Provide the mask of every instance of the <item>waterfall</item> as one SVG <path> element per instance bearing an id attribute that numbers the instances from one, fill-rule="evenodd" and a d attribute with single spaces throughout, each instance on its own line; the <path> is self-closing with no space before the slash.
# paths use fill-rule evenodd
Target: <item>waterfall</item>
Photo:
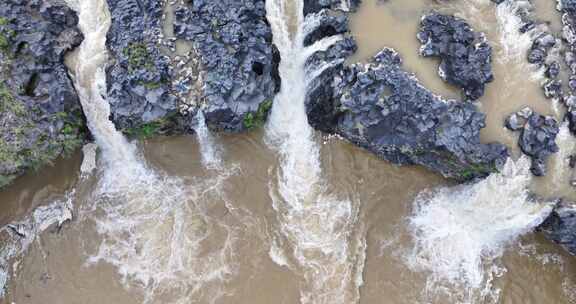
<path id="1" fill-rule="evenodd" d="M 493 289 L 492 280 L 503 273 L 504 269 L 498 264 L 498 260 L 503 254 L 505 247 L 524 234 L 530 232 L 544 220 L 552 210 L 554 204 L 533 201 L 528 188 L 532 179 L 529 158 L 523 157 L 516 161 L 509 159 L 501 173 L 494 173 L 486 179 L 474 184 L 438 189 L 422 193 L 416 198 L 414 210 L 407 222 L 414 241 L 414 247 L 406 257 L 407 264 L 414 270 L 429 273 L 428 282 L 429 292 L 433 293 L 443 289 L 438 286 L 450 285 L 458 288 L 451 288 L 461 302 L 463 297 L 466 303 L 473 303 L 477 297 L 484 298 L 478 303 L 485 303 L 487 297 L 497 298 L 498 291 Z"/>
<path id="2" fill-rule="evenodd" d="M 207 215 L 205 203 L 216 204 L 222 202 L 221 185 L 233 172 L 222 172 L 215 178 L 189 185 L 179 178 L 166 176 L 149 167 L 138 152 L 136 145 L 129 143 L 109 119 L 110 107 L 106 99 L 106 77 L 105 72 L 107 60 L 106 35 L 112 21 L 106 0 L 67 0 L 68 4 L 79 13 L 79 26 L 85 38 L 78 50 L 67 59 L 89 127 L 101 152 L 100 178 L 91 199 L 87 217 L 95 223 L 96 229 L 102 240 L 96 253 L 89 258 L 90 263 L 105 262 L 115 266 L 126 288 L 140 287 L 144 293 L 145 302 L 150 302 L 160 295 L 172 296 L 174 302 L 189 302 L 198 297 L 199 292 L 210 296 L 209 285 L 219 285 L 235 272 L 232 266 L 237 233 L 228 221 L 214 218 Z M 220 246 L 208 249 L 203 248 L 203 241 L 217 233 Z M 208 136 L 200 130 L 200 139 L 206 141 Z M 203 155 L 216 155 L 207 150 Z M 216 299 L 218 295 L 216 290 L 212 298 Z M 216 162 L 214 157 L 206 162 Z"/>
<path id="3" fill-rule="evenodd" d="M 266 131 L 267 142 L 272 148 L 277 150 L 280 157 L 280 167 L 277 172 L 277 185 L 271 185 L 270 190 L 280 227 L 270 250 L 271 258 L 281 266 L 286 266 L 303 275 L 306 285 L 301 292 L 301 303 L 348 304 L 358 302 L 358 289 L 362 283 L 361 274 L 364 260 L 365 242 L 353 231 L 358 218 L 358 205 L 346 200 L 340 200 L 327 194 L 321 176 L 320 152 L 319 147 L 314 138 L 314 132 L 309 125 L 305 110 L 305 101 L 308 85 L 318 71 L 307 71 L 306 60 L 315 52 L 325 50 L 342 38 L 338 36 L 325 38 L 308 47 L 304 47 L 304 38 L 318 23 L 317 15 L 303 17 L 303 1 L 275 0 L 266 0 L 267 17 L 273 30 L 273 40 L 280 52 L 281 58 L 279 70 L 282 81 L 281 90 L 275 98 Z"/>
<path id="4" fill-rule="evenodd" d="M 222 162 L 220 154 L 220 149 L 216 143 L 206 124 L 204 114 L 200 108 L 195 117 L 196 121 L 195 122 L 196 127 L 195 130 L 197 138 L 199 143 L 202 161 L 202 163 L 206 168 L 211 169 L 217 169 L 221 168 L 221 164 Z"/>

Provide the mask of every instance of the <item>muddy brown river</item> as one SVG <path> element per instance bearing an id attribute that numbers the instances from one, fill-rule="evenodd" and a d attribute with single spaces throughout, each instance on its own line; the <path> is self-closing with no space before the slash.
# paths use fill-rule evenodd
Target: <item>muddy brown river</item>
<path id="1" fill-rule="evenodd" d="M 53 224 L 30 241 L 23 253 L 10 259 L 10 276 L 2 304 L 124 303 L 325 304 L 500 303 L 511 304 L 576 303 L 576 259 L 532 230 L 534 224 L 520 219 L 537 219 L 547 208 L 546 202 L 526 205 L 523 199 L 527 186 L 546 197 L 576 196 L 569 186 L 558 186 L 566 172 L 543 179 L 532 179 L 520 159 L 509 164 L 509 172 L 475 185 L 455 186 L 439 176 L 417 167 L 396 167 L 336 137 L 311 132 L 310 144 L 318 148 L 318 177 L 314 176 L 314 166 L 301 168 L 296 157 L 295 170 L 301 170 L 292 186 L 286 163 L 291 154 L 271 144 L 270 130 L 259 130 L 247 134 L 161 137 L 134 143 L 141 164 L 134 167 L 125 183 L 121 171 L 99 150 L 96 170 L 81 173 L 80 166 L 88 157 L 79 152 L 72 157 L 18 179 L 12 186 L 0 192 L 0 226 L 26 221 L 39 208 L 59 202 L 70 202 L 73 217 L 59 228 Z M 501 126 L 505 115 L 529 105 L 541 113 L 556 114 L 552 102 L 543 98 L 537 73 L 524 63 L 525 46 L 522 37 L 510 37 L 496 9 L 489 0 L 435 2 L 426 0 L 391 0 L 379 5 L 376 0 L 366 0 L 350 22 L 360 50 L 349 62 L 366 60 L 384 46 L 395 47 L 403 57 L 405 66 L 435 93 L 458 99 L 458 91 L 444 83 L 437 75 L 437 61 L 418 57 L 417 23 L 422 13 L 435 8 L 466 18 L 476 30 L 484 31 L 495 52 L 494 79 L 480 103 L 487 116 L 487 127 L 482 134 L 484 142 L 497 140 L 515 148 L 516 137 Z M 551 27 L 557 30 L 560 24 L 551 1 L 537 0 L 536 13 L 542 18 L 551 18 Z M 316 182 L 304 199 L 291 192 L 293 186 L 308 190 L 310 177 Z M 0 230 L 0 241 L 9 245 L 10 229 Z M 0 245 L 0 262 L 8 247 Z"/>

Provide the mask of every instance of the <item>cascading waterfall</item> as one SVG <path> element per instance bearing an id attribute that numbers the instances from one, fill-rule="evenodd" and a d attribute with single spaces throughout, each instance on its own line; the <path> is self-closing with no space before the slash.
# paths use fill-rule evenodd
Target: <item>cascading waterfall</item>
<path id="1" fill-rule="evenodd" d="M 266 0 L 267 19 L 271 24 L 275 43 L 281 53 L 280 74 L 282 81 L 282 87 L 275 99 L 266 132 L 268 144 L 279 152 L 281 165 L 277 173 L 277 184 L 271 185 L 271 195 L 273 199 L 273 206 L 277 213 L 280 233 L 275 238 L 270 253 L 273 260 L 282 266 L 287 266 L 303 275 L 305 283 L 301 295 L 301 303 L 328 303 L 332 304 L 357 302 L 364 260 L 365 242 L 354 230 L 358 215 L 358 206 L 347 200 L 340 200 L 325 194 L 326 190 L 321 177 L 320 155 L 319 147 L 314 138 L 314 132 L 308 123 L 304 105 L 308 84 L 319 71 L 306 71 L 306 60 L 315 52 L 325 50 L 342 38 L 337 36 L 325 38 L 308 47 L 304 47 L 304 38 L 318 22 L 314 15 L 303 17 L 303 0 L 294 1 L 284 0 Z M 290 28 L 295 28 L 295 33 L 290 32 Z"/>
<path id="2" fill-rule="evenodd" d="M 450 295 L 466 303 L 498 303 L 498 291 L 492 285 L 494 278 L 502 274 L 504 270 L 498 263 L 506 246 L 516 240 L 522 235 L 531 231 L 549 215 L 553 207 L 552 203 L 534 201 L 531 197 L 529 187 L 532 178 L 529 159 L 523 157 L 516 161 L 509 159 L 501 173 L 494 173 L 486 179 L 474 184 L 438 189 L 422 193 L 416 198 L 414 210 L 407 222 L 414 241 L 414 247 L 406 257 L 407 264 L 414 270 L 429 273 L 427 291 L 433 294 L 443 289 L 438 287 L 447 285 L 452 286 Z"/>
<path id="3" fill-rule="evenodd" d="M 103 261 L 116 266 L 127 288 L 133 284 L 144 289 L 146 302 L 153 302 L 158 294 L 173 294 L 173 302 L 189 302 L 201 291 L 208 295 L 210 285 L 219 285 L 233 273 L 232 263 L 237 234 L 230 226 L 229 221 L 215 219 L 206 215 L 205 201 L 215 204 L 222 201 L 219 185 L 233 172 L 221 173 L 216 177 L 194 185 L 188 185 L 178 178 L 165 176 L 148 167 L 138 152 L 136 145 L 130 144 L 109 119 L 110 107 L 106 100 L 105 68 L 107 61 L 106 36 L 111 20 L 106 0 L 67 0 L 68 4 L 79 13 L 79 26 L 86 38 L 75 54 L 67 58 L 89 127 L 101 151 L 102 161 L 101 175 L 94 193 L 89 218 L 95 222 L 97 231 L 102 239 L 98 252 L 88 260 L 92 263 Z M 204 248 L 202 243 L 214 234 L 219 235 L 219 246 Z"/>

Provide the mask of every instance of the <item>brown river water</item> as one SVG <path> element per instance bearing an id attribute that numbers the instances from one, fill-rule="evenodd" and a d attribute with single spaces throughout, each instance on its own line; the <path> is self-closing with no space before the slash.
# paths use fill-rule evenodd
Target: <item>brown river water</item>
<path id="1" fill-rule="evenodd" d="M 212 140 L 221 161 L 212 167 L 205 164 L 203 143 L 194 136 L 148 139 L 137 144 L 141 157 L 158 174 L 142 183 L 133 183 L 125 196 L 97 195 L 103 175 L 99 170 L 81 177 L 82 152 L 22 178 L 0 193 L 0 227 L 27 217 L 38 207 L 70 199 L 74 217 L 59 229 L 53 225 L 33 240 L 23 255 L 16 259 L 2 304 L 131 303 L 329 304 L 488 303 L 576 303 L 576 259 L 538 234 L 524 233 L 503 244 L 492 239 L 492 217 L 515 218 L 515 211 L 504 208 L 493 213 L 456 208 L 444 219 L 444 209 L 433 209 L 437 217 L 418 216 L 423 212 L 417 205 L 422 191 L 454 186 L 439 176 L 417 167 L 396 167 L 338 138 L 315 133 L 313 140 L 319 144 L 321 175 L 332 204 L 300 222 L 289 218 L 292 214 L 274 204 L 280 184 L 275 177 L 279 169 L 278 152 L 268 146 L 264 130 L 245 134 L 216 134 Z M 515 147 L 516 137 L 502 127 L 503 117 L 528 105 L 542 113 L 555 114 L 551 101 L 543 99 L 536 72 L 524 65 L 524 49 L 506 49 L 495 9 L 487 0 L 453 1 L 449 4 L 423 0 L 391 0 L 381 5 L 375 0 L 365 0 L 359 12 L 352 16 L 351 27 L 359 45 L 359 52 L 350 62 L 366 60 L 384 46 L 395 47 L 403 57 L 407 68 L 436 93 L 456 99 L 460 93 L 441 81 L 437 74 L 437 61 L 418 57 L 417 22 L 422 13 L 434 8 L 454 13 L 469 20 L 473 27 L 484 32 L 495 50 L 494 78 L 480 104 L 487 115 L 488 126 L 482 135 L 484 141 L 498 140 Z M 413 232 L 414 223 L 426 223 L 431 219 L 459 233 L 438 246 L 432 245 L 430 254 L 414 253 L 427 244 L 418 242 Z M 498 193 L 498 185 L 515 195 L 515 187 L 506 188 L 506 181 L 498 181 L 473 193 L 462 191 L 465 198 L 489 205 L 514 199 Z M 316 242 L 346 247 L 343 264 L 325 265 L 324 253 L 295 247 L 317 246 Z M 574 196 L 572 188 L 558 186 L 553 176 L 531 181 L 535 190 L 545 196 Z M 558 17 L 547 0 L 537 0 L 536 5 L 538 16 L 551 19 L 551 28 L 559 29 Z M 303 240 L 294 241 L 296 232 L 284 238 L 278 233 L 288 223 L 302 223 Z M 325 217 L 340 210 L 349 210 L 333 222 L 327 221 Z M 462 197 L 450 194 L 444 197 L 448 204 L 457 204 Z M 6 230 L 0 230 L 0 242 L 7 238 Z M 539 213 L 536 209 L 525 212 L 527 216 Z M 520 52 L 522 60 L 514 59 L 514 52 Z M 503 226 L 497 233 L 506 233 L 509 227 Z M 99 157 L 97 166 L 103 166 L 103 160 Z M 487 244 L 476 249 L 476 243 Z M 321 227 L 329 222 L 334 227 Z"/>

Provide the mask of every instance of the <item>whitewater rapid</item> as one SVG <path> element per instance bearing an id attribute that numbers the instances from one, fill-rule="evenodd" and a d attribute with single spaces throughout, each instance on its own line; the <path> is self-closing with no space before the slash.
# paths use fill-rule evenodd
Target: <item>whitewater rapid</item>
<path id="1" fill-rule="evenodd" d="M 270 193 L 277 216 L 278 226 L 270 253 L 271 258 L 279 265 L 288 267 L 303 277 L 306 284 L 301 291 L 301 302 L 319 304 L 323 303 L 338 304 L 356 303 L 359 298 L 359 288 L 362 283 L 362 276 L 366 245 L 362 234 L 357 232 L 355 228 L 358 220 L 359 204 L 347 199 L 343 200 L 327 193 L 327 185 L 323 182 L 320 160 L 320 149 L 313 130 L 309 125 L 305 110 L 305 101 L 308 85 L 320 71 L 306 68 L 306 60 L 316 52 L 325 50 L 342 38 L 338 36 L 327 37 L 306 48 L 303 43 L 305 36 L 319 25 L 317 16 L 311 15 L 304 17 L 303 12 L 303 1 L 266 0 L 267 17 L 272 27 L 274 42 L 280 51 L 281 59 L 279 70 L 282 81 L 282 87 L 275 99 L 266 129 L 266 139 L 269 145 L 278 152 L 281 164 L 276 173 L 276 182 L 270 184 Z"/>

